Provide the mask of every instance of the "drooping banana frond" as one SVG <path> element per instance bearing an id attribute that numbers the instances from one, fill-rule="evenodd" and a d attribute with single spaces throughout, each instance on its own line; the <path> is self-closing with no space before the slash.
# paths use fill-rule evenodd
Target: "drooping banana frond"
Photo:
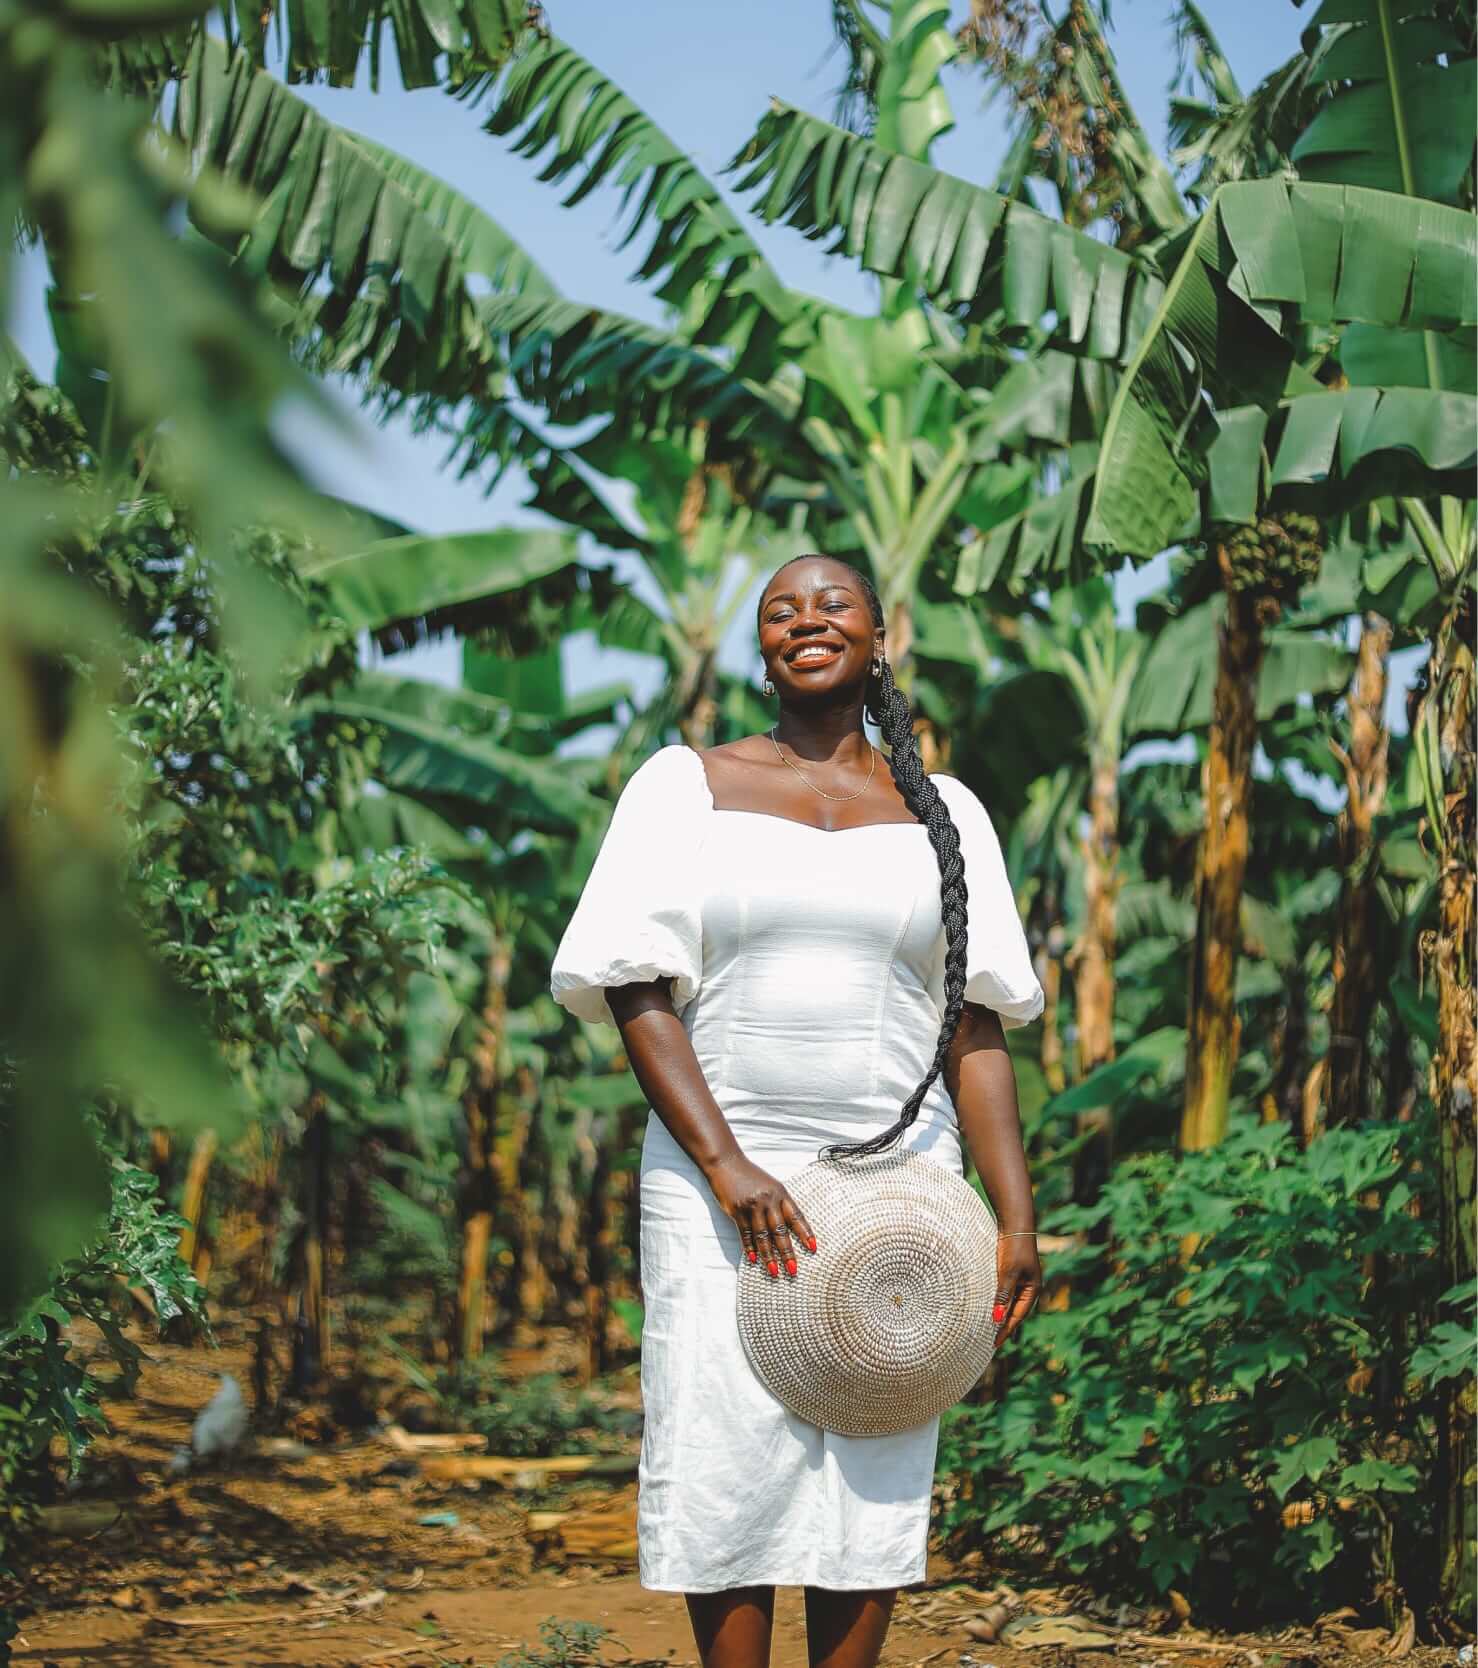
<path id="1" fill-rule="evenodd" d="M 246 269 L 266 274 L 298 298 L 294 335 L 317 340 L 313 358 L 325 370 L 371 374 L 404 392 L 455 398 L 477 391 L 495 391 L 501 358 L 468 283 L 475 268 L 499 270 L 491 251 L 506 248 L 501 271 L 518 274 L 511 239 L 459 198 L 458 239 L 422 211 L 430 187 L 406 189 L 413 166 L 398 158 L 394 177 L 376 156 L 238 53 L 203 35 L 196 40 L 180 88 L 174 124 L 197 168 L 208 164 L 265 199 L 265 206 L 237 257 Z M 462 240 L 475 252 L 472 267 L 462 259 Z M 446 217 L 450 198 L 443 187 L 441 209 Z"/>
<path id="2" fill-rule="evenodd" d="M 459 84 L 471 77 L 496 72 L 508 59 L 521 37 L 542 27 L 540 10 L 526 0 L 285 0 L 223 0 L 220 9 L 227 43 L 240 49 L 258 69 L 264 67 L 269 54 L 281 63 L 289 83 L 325 80 L 336 86 L 352 86 L 365 64 L 372 89 L 378 90 L 386 47 L 390 47 L 403 85 L 409 88 Z M 138 92 L 156 92 L 181 72 L 206 29 L 203 21 L 174 22 L 172 13 L 202 13 L 204 5 L 163 3 L 150 7 L 152 32 L 104 42 L 96 51 L 97 66 L 107 84 Z M 76 9 L 100 18 L 108 8 L 87 5 Z"/>
<path id="3" fill-rule="evenodd" d="M 543 408 L 551 421 L 565 426 L 621 408 L 622 422 L 672 432 L 700 421 L 710 425 L 722 449 L 761 439 L 781 442 L 791 433 L 790 414 L 774 390 L 741 378 L 715 355 L 661 329 L 573 302 L 508 296 L 489 298 L 479 309 L 485 327 L 504 340 L 510 373 L 521 397 Z"/>
<path id="4" fill-rule="evenodd" d="M 423 425 L 433 420 L 450 445 L 445 463 L 465 479 L 491 468 L 488 491 L 514 462 L 523 468 L 534 489 L 527 505 L 589 535 L 606 549 L 645 552 L 645 541 L 615 512 L 585 469 L 578 448 L 565 446 L 542 433 L 530 418 L 503 401 L 477 401 L 455 414 L 414 412 L 413 419 Z"/>
<path id="5" fill-rule="evenodd" d="M 831 238 L 827 252 L 845 251 L 870 271 L 909 280 L 931 299 L 969 321 L 1001 311 L 1005 329 L 1027 333 L 1045 331 L 1050 344 L 1091 357 L 1122 361 L 1152 315 L 1164 287 L 1153 273 L 1117 250 L 1001 195 L 886 150 L 777 101 L 730 169 L 742 172 L 737 189 L 762 193 L 754 207 L 768 221 L 784 221 L 813 239 Z"/>
<path id="6" fill-rule="evenodd" d="M 1178 59 L 1174 85 L 1200 87 L 1212 104 L 1220 108 L 1229 109 L 1243 102 L 1244 97 L 1234 71 L 1206 17 L 1194 0 L 1179 0 L 1172 12 Z"/>
<path id="7" fill-rule="evenodd" d="M 1274 457 L 1271 485 L 1306 488 L 1324 478 L 1342 509 L 1394 470 L 1410 490 L 1447 490 L 1472 456 L 1476 409 L 1472 396 L 1414 388 L 1324 390 L 1294 357 L 1299 324 L 1358 322 L 1392 332 L 1471 332 L 1477 311 L 1471 281 L 1478 250 L 1478 221 L 1463 211 L 1385 192 L 1275 180 L 1223 186 L 1189 242 L 1152 325 L 1129 366 L 1110 413 L 1086 537 L 1104 548 L 1146 556 L 1166 547 L 1199 519 L 1198 492 L 1209 481 L 1227 519 L 1247 519 L 1257 498 L 1259 458 Z M 1207 395 L 1223 416 L 1219 425 L 1206 406 Z"/>
<path id="8" fill-rule="evenodd" d="M 1167 621 L 1151 640 L 1133 688 L 1126 716 L 1126 731 L 1130 737 L 1173 736 L 1208 727 L 1212 720 L 1216 664 L 1213 645 L 1226 602 L 1217 596 Z M 1257 718 L 1266 721 L 1293 709 L 1302 698 L 1336 696 L 1348 687 L 1353 654 L 1340 643 L 1315 636 L 1307 630 L 1274 630 L 1270 633 L 1258 681 Z"/>
<path id="9" fill-rule="evenodd" d="M 495 292 L 552 298 L 558 294 L 555 284 L 519 243 L 475 203 L 426 170 L 364 136 L 341 128 L 341 132 L 375 161 L 385 175 L 408 194 L 422 214 L 447 237 L 456 250 L 461 265 L 468 277 L 485 279 Z"/>
<path id="10" fill-rule="evenodd" d="M 300 703 L 304 722 L 336 717 L 375 724 L 382 738 L 375 774 L 385 786 L 413 796 L 432 806 L 455 805 L 466 820 L 505 832 L 523 828 L 568 833 L 577 829 L 600 810 L 565 765 L 525 755 L 488 738 L 488 731 L 508 721 L 504 705 L 420 681 L 364 672 L 342 696 Z"/>
<path id="11" fill-rule="evenodd" d="M 565 203 L 572 206 L 606 182 L 621 190 L 626 218 L 622 248 L 647 233 L 652 237 L 634 276 L 655 283 L 657 295 L 681 311 L 683 333 L 695 342 L 732 351 L 741 374 L 770 361 L 776 341 L 794 316 L 793 300 L 743 226 L 687 155 L 623 92 L 569 45 L 551 36 L 536 40 L 507 70 L 486 129 L 497 136 L 512 136 L 515 153 L 532 158 L 551 152 L 539 178 L 558 183 L 575 181 Z"/>
<path id="12" fill-rule="evenodd" d="M 239 54 L 203 37 L 196 43 L 178 103 L 176 127 L 198 165 L 208 163 L 265 197 L 267 203 L 239 257 L 245 267 L 270 274 L 297 296 L 292 332 L 311 341 L 311 358 L 323 370 L 348 373 L 418 404 L 420 422 L 470 396 L 481 404 L 501 400 L 508 366 L 519 394 L 565 424 L 621 409 L 633 422 L 673 429 L 701 419 L 713 425 L 725 444 L 736 444 L 758 425 L 784 430 L 785 415 L 763 391 L 740 381 L 718 357 L 657 329 L 558 298 L 552 283 L 508 234 L 476 205 L 404 158 L 338 128 Z M 484 423 L 478 461 L 490 456 Z"/>
<path id="13" fill-rule="evenodd" d="M 991 385 L 988 416 L 977 432 L 977 440 L 1016 451 L 1052 450 L 1081 442 L 1095 442 L 1102 433 L 1117 382 L 1111 368 L 1100 362 L 1050 350 L 1017 361 Z"/>

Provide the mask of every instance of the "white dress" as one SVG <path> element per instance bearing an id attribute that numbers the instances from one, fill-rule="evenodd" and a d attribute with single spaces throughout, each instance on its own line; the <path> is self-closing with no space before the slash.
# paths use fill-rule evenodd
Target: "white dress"
<path id="1" fill-rule="evenodd" d="M 827 831 L 771 814 L 715 808 L 700 754 L 676 744 L 651 756 L 629 779 L 551 969 L 554 998 L 585 1021 L 613 1023 L 605 988 L 670 975 L 674 1001 L 710 1087 L 746 1155 L 784 1182 L 830 1141 L 863 1139 L 887 1128 L 932 1061 L 942 1016 L 944 953 L 937 861 L 923 824 L 912 822 Z M 643 1433 L 638 1502 L 639 1581 L 649 1589 L 702 1593 L 749 1585 L 891 1588 L 923 1579 L 939 1420 L 896 1435 L 856 1439 L 827 1432 L 792 1414 L 754 1375 L 737 1332 L 736 1289 L 742 1242 L 698 1170 L 653 1111 L 646 1125 L 640 1184 Z M 1008 1027 L 1034 1019 L 1043 1004 L 995 833 L 981 801 L 957 779 L 934 777 L 960 831 L 968 891 L 968 1000 L 995 1009 Z M 902 1143 L 961 1173 L 962 1148 L 951 1098 L 937 1080 Z"/>

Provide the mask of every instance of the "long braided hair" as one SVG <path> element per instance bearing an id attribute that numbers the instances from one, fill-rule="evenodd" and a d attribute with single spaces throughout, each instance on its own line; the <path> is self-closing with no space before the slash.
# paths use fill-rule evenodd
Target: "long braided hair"
<path id="1" fill-rule="evenodd" d="M 940 792 L 925 773 L 915 737 L 911 705 L 895 684 L 886 655 L 879 657 L 880 672 L 868 675 L 863 710 L 877 727 L 886 746 L 889 768 L 907 808 L 925 826 L 939 866 L 941 910 L 946 942 L 943 1019 L 933 1060 L 923 1079 L 905 1101 L 897 1120 L 886 1130 L 864 1142 L 831 1144 L 820 1155 L 833 1160 L 868 1156 L 892 1148 L 914 1122 L 924 1098 L 943 1070 L 961 1018 L 966 980 L 968 897 L 959 833 Z M 861 586 L 876 627 L 884 627 L 884 613 L 874 585 L 864 573 L 840 558 L 824 557 L 848 570 Z M 774 577 L 773 573 L 761 593 L 761 601 Z"/>

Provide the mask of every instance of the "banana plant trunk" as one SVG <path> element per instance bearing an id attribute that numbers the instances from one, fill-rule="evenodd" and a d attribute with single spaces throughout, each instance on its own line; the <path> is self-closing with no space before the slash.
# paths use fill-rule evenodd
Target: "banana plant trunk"
<path id="1" fill-rule="evenodd" d="M 1041 1067 L 1049 1091 L 1054 1094 L 1061 1093 L 1067 1086 L 1065 1055 L 1060 1022 L 1060 1005 L 1064 931 L 1057 917 L 1057 899 L 1054 891 L 1049 898 L 1049 907 L 1043 912 L 1051 924 L 1039 936 L 1040 947 L 1033 962 L 1044 993 L 1040 1055 Z"/>
<path id="2" fill-rule="evenodd" d="M 327 1270 L 331 1192 L 329 1121 L 324 1096 L 315 1092 L 309 1102 L 304 1139 L 304 1230 L 302 1239 L 298 1334 L 291 1384 L 295 1393 L 302 1394 L 327 1370 L 332 1341 L 328 1304 Z"/>
<path id="3" fill-rule="evenodd" d="M 1197 921 L 1190 976 L 1185 1097 L 1180 1135 L 1181 1150 L 1190 1151 L 1218 1145 L 1226 1134 L 1230 1090 L 1239 1041 L 1235 986 L 1240 938 L 1240 910 L 1248 856 L 1253 753 L 1257 736 L 1256 707 L 1257 685 L 1264 649 L 1261 607 L 1255 595 L 1228 587 L 1219 643 L 1213 711 L 1204 776 L 1205 822 L 1197 862 Z M 1225 552 L 1219 552 L 1224 573 L 1228 567 Z"/>
<path id="4" fill-rule="evenodd" d="M 199 1133 L 192 1144 L 185 1180 L 180 1212 L 185 1222 L 180 1234 L 178 1253 L 182 1261 L 189 1265 L 196 1278 L 200 1278 L 199 1260 L 204 1248 L 202 1234 L 205 1200 L 217 1145 L 217 1136 L 215 1130 L 207 1129 Z"/>
<path id="5" fill-rule="evenodd" d="M 1119 760 L 1116 752 L 1102 754 L 1093 760 L 1089 789 L 1089 823 L 1083 842 L 1085 905 L 1084 929 L 1074 950 L 1075 1011 L 1078 1031 L 1078 1074 L 1080 1079 L 1114 1058 L 1116 907 L 1119 878 Z M 1074 1158 L 1074 1199 L 1080 1204 L 1095 1200 L 1109 1174 L 1113 1156 L 1113 1129 L 1111 1109 L 1101 1106 L 1083 1111 L 1076 1120 L 1078 1134 L 1085 1137 Z"/>
<path id="6" fill-rule="evenodd" d="M 1346 778 L 1347 802 L 1338 825 L 1342 880 L 1335 935 L 1326 1108 L 1327 1127 L 1357 1123 L 1363 1115 L 1367 1072 L 1366 1040 L 1381 983 L 1375 955 L 1376 892 L 1370 862 L 1373 824 L 1386 799 L 1389 735 L 1383 718 L 1392 627 L 1383 617 L 1370 611 L 1363 616 L 1355 676 L 1348 701 L 1349 749 L 1333 744 Z"/>
<path id="7" fill-rule="evenodd" d="M 488 1261 L 498 1196 L 497 1109 L 500 1088 L 499 1063 L 506 1023 L 507 985 L 511 969 L 511 949 L 503 938 L 496 936 L 489 952 L 481 1026 L 473 1052 L 471 1079 L 464 1098 L 466 1162 L 461 1190 L 461 1254 L 454 1341 L 459 1360 L 474 1360 L 482 1355 L 489 1324 Z"/>
<path id="8" fill-rule="evenodd" d="M 705 645 L 698 649 L 683 670 L 679 679 L 677 724 L 685 744 L 697 751 L 713 745 L 718 714 L 716 649 Z"/>
<path id="9" fill-rule="evenodd" d="M 1475 688 L 1471 594 L 1454 609 L 1435 645 L 1426 701 L 1433 704 L 1441 772 L 1442 824 L 1435 841 L 1439 860 L 1436 928 L 1424 946 L 1435 975 L 1440 1040 L 1431 1066 L 1431 1090 L 1439 1121 L 1441 1202 L 1440 1244 L 1443 1291 L 1472 1283 L 1475 1273 L 1475 1236 L 1478 1232 L 1475 1186 L 1478 1182 L 1478 1136 L 1475 1126 L 1475 1098 L 1478 1094 L 1478 1036 L 1475 1032 L 1474 930 L 1476 921 L 1474 792 L 1478 774 L 1474 744 Z M 1439 1498 L 1442 1502 L 1440 1602 L 1449 1624 L 1460 1634 L 1471 1631 L 1475 1613 L 1475 1562 L 1478 1558 L 1478 1453 L 1475 1449 L 1476 1379 L 1471 1371 L 1443 1383 L 1444 1401 L 1439 1428 Z"/>
<path id="10" fill-rule="evenodd" d="M 885 650 L 896 684 L 906 693 L 911 683 L 912 673 L 912 648 L 914 640 L 912 597 L 901 597 L 887 603 L 884 610 L 885 628 Z"/>

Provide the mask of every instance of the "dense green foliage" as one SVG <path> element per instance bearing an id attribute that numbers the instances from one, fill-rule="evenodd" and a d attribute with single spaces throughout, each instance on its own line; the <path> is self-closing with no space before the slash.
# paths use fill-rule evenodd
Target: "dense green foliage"
<path id="1" fill-rule="evenodd" d="M 1010 1524 L 1026 1529 L 1083 1576 L 1152 1594 L 1180 1588 L 1200 1615 L 1232 1620 L 1260 1609 L 1289 1616 L 1333 1608 L 1392 1582 L 1429 1601 L 1424 1550 L 1432 1535 L 1433 1403 L 1417 1357 L 1437 1310 L 1431 1122 L 1332 1131 L 1301 1155 L 1283 1123 L 1239 1127 L 1221 1147 L 1182 1158 L 1151 1152 L 1120 1162 L 1096 1203 L 1050 1212 L 1045 1225 L 1058 1232 L 1087 1231 L 1088 1242 L 1054 1262 L 1053 1274 L 1071 1282 L 1071 1306 L 1043 1309 L 1024 1334 L 1004 1399 L 957 1408 L 948 1418 L 940 1463 L 959 1483 L 946 1521 L 959 1543 L 984 1545 Z"/>

